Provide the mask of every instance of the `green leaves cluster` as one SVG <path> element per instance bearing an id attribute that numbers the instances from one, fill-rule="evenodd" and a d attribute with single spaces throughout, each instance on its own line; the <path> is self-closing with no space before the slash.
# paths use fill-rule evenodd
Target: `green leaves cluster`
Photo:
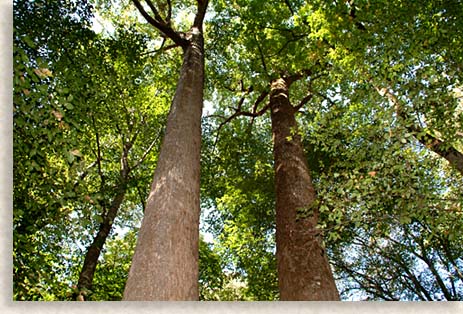
<path id="1" fill-rule="evenodd" d="M 215 136 L 214 128 L 209 134 L 207 121 L 205 138 L 207 142 L 202 153 L 202 189 L 203 208 L 212 208 L 205 212 L 205 222 L 206 230 L 215 236 L 214 248 L 222 259 L 224 271 L 227 277 L 242 285 L 239 299 L 252 300 L 275 300 L 277 295 L 276 264 L 274 253 L 274 229 L 273 170 L 270 146 L 268 140 L 268 127 L 260 123 L 255 126 L 259 131 L 267 130 L 263 135 L 255 129 L 248 128 L 248 121 L 236 119 L 222 129 L 218 135 L 220 140 L 214 146 Z"/>

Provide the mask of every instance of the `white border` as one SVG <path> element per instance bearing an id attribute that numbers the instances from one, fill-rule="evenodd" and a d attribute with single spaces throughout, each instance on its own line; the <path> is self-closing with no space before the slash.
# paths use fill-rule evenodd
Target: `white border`
<path id="1" fill-rule="evenodd" d="M 279 302 L 272 302 L 81 302 L 17 302 L 6 307 L 7 313 L 45 313 L 49 314 L 62 313 L 83 313 L 87 314 L 104 313 L 164 314 L 173 313 L 178 314 L 201 313 L 213 313 L 228 314 L 235 313 L 258 314 L 278 313 L 291 314 L 314 314 L 329 313 L 352 314 L 362 313 L 385 314 L 397 313 L 410 314 L 450 314 L 463 313 L 463 304 L 459 302 Z"/>
<path id="2" fill-rule="evenodd" d="M 13 69 L 12 62 L 12 1 L 8 0 L 1 0 L 0 5 L 0 81 L 0 179 L 0 244 L 0 272 L 1 276 L 0 285 L 1 296 L 4 301 L 0 305 L 3 306 L 5 301 L 12 301 L 12 211 L 13 171 L 13 161 L 12 156 L 13 152 L 12 143 L 12 91 L 13 87 L 12 80 Z"/>

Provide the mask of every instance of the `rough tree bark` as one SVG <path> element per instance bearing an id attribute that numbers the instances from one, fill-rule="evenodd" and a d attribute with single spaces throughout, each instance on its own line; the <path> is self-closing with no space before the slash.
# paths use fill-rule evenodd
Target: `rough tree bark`
<path id="1" fill-rule="evenodd" d="M 296 108 L 291 105 L 289 97 L 288 82 L 281 78 L 271 82 L 270 103 L 274 149 L 275 184 L 276 194 L 276 238 L 279 287 L 281 300 L 339 300 L 339 296 L 325 251 L 321 243 L 321 237 L 316 228 L 318 217 L 318 206 L 315 205 L 317 196 L 312 183 L 310 171 L 303 151 L 300 137 L 297 132 L 297 123 L 295 118 Z M 309 210 L 309 215 L 304 218 L 298 217 L 297 212 L 302 209 Z"/>
<path id="2" fill-rule="evenodd" d="M 202 25 L 208 1 L 198 1 L 198 11 L 192 29 L 178 41 L 183 48 L 184 56 L 176 91 L 168 117 L 167 127 L 151 189 L 146 205 L 145 214 L 139 233 L 137 243 L 124 293 L 123 300 L 199 300 L 198 275 L 199 225 L 200 205 L 199 201 L 200 187 L 200 166 L 201 120 L 203 101 L 204 70 L 203 41 Z"/>

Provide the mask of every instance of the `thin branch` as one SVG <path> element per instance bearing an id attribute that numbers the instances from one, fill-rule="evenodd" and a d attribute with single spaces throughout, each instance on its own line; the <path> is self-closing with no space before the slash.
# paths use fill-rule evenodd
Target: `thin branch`
<path id="1" fill-rule="evenodd" d="M 216 145 L 218 140 L 220 131 L 224 125 L 228 123 L 237 117 L 241 116 L 245 116 L 252 117 L 251 123 L 253 123 L 255 117 L 261 116 L 270 108 L 270 104 L 265 105 L 263 108 L 257 111 L 259 104 L 263 102 L 269 93 L 267 90 L 263 91 L 258 97 L 254 103 L 252 108 L 252 112 L 246 111 L 242 111 L 242 106 L 246 97 L 253 89 L 252 86 L 246 90 L 246 93 L 240 100 L 237 107 L 232 109 L 236 111 L 230 116 L 220 123 L 217 129 L 217 134 L 214 146 Z M 225 118 L 224 116 L 213 115 L 208 117 L 214 117 Z"/>
<path id="2" fill-rule="evenodd" d="M 310 77 L 313 73 L 312 69 L 304 69 L 300 71 L 291 75 L 284 76 L 283 78 L 285 81 L 288 87 L 289 88 L 291 84 L 303 78 Z M 318 78 L 319 76 L 315 77 Z"/>
<path id="3" fill-rule="evenodd" d="M 457 276 L 463 284 L 463 274 L 458 266 L 456 262 L 456 260 L 452 253 L 449 249 L 448 244 L 449 244 L 449 240 L 442 237 L 440 237 L 438 238 L 440 242 L 447 259 L 454 268 L 455 271 Z"/>
<path id="4" fill-rule="evenodd" d="M 277 52 L 269 56 L 272 57 L 279 56 L 283 51 L 291 42 L 295 42 L 307 36 L 306 34 L 297 35 L 293 34 L 292 33 L 293 37 L 292 39 L 288 39 Z"/>
<path id="5" fill-rule="evenodd" d="M 142 206 L 142 210 L 143 214 L 145 212 L 146 204 L 146 199 L 144 195 L 143 196 L 140 188 L 137 184 L 136 188 L 138 193 L 139 199 L 140 197 L 140 202 Z"/>
<path id="6" fill-rule="evenodd" d="M 382 298 L 386 300 L 397 300 L 390 292 L 383 288 L 379 282 L 377 282 L 376 278 L 373 278 L 364 273 L 352 269 L 343 263 L 336 263 L 336 266 L 340 268 L 349 274 L 351 278 L 359 284 L 361 288 L 375 296 Z M 363 278 L 363 281 L 359 280 Z"/>
<path id="7" fill-rule="evenodd" d="M 144 162 L 144 161 L 155 145 L 159 140 L 160 137 L 162 133 L 162 128 L 158 133 L 155 139 L 153 140 L 149 146 L 144 152 L 142 156 L 132 167 L 132 169 L 133 169 L 137 168 L 140 164 Z"/>
<path id="8" fill-rule="evenodd" d="M 268 72 L 265 60 L 264 54 L 257 38 L 257 37 L 256 33 L 253 33 L 255 41 L 256 39 L 256 44 L 259 51 L 260 59 L 264 70 L 267 75 L 268 75 Z"/>
<path id="9" fill-rule="evenodd" d="M 250 124 L 250 130 L 251 130 L 254 123 L 255 118 L 265 113 L 268 109 L 270 105 L 271 104 L 268 104 L 258 112 L 257 111 L 258 106 L 266 97 L 269 93 L 268 91 L 263 91 L 256 100 L 252 108 L 252 114 L 253 112 L 254 116 L 252 116 Z"/>
<path id="10" fill-rule="evenodd" d="M 175 48 L 180 47 L 180 46 L 176 44 L 172 44 L 165 47 L 165 48 L 162 46 L 158 49 L 142 53 L 142 54 L 139 55 L 142 56 L 150 54 L 154 54 L 167 51 Z M 161 45 L 164 45 L 164 41 L 163 44 Z"/>
<path id="11" fill-rule="evenodd" d="M 414 124 L 410 125 L 404 124 L 406 129 L 413 134 L 416 139 L 426 147 L 447 160 L 452 166 L 462 174 L 463 174 L 463 153 L 462 153 L 452 146 L 448 145 L 445 142 L 430 134 L 425 132 L 425 130 Z M 381 96 L 386 97 L 394 104 L 397 115 L 400 118 L 405 122 L 411 120 L 410 116 L 404 111 L 399 99 L 387 88 L 380 88 L 377 86 L 373 86 Z"/>
<path id="12" fill-rule="evenodd" d="M 163 26 L 155 19 L 149 15 L 141 4 L 138 0 L 132 0 L 132 1 L 138 10 L 147 21 L 148 22 L 160 30 Z"/>
<path id="13" fill-rule="evenodd" d="M 381 254 L 382 256 L 395 262 L 403 269 L 406 274 L 406 277 L 413 283 L 414 287 L 409 286 L 410 289 L 416 293 L 419 297 L 423 299 L 423 301 L 433 301 L 432 297 L 431 296 L 428 292 L 422 285 L 418 279 L 415 275 L 403 261 L 399 253 L 398 257 L 394 256 L 392 256 L 390 252 L 390 254 Z"/>
<path id="14" fill-rule="evenodd" d="M 264 101 L 264 99 L 268 96 L 269 92 L 269 91 L 266 90 L 262 92 L 256 100 L 253 106 L 253 108 L 252 112 L 255 116 L 259 116 L 263 114 L 267 109 L 266 110 L 264 106 L 264 108 L 258 112 L 256 112 L 259 104 Z M 264 110 L 263 112 L 261 111 Z"/>
<path id="15" fill-rule="evenodd" d="M 88 166 L 82 174 L 80 174 L 79 179 L 79 180 L 83 180 L 88 174 L 89 170 L 95 166 L 96 164 L 97 166 L 98 160 L 96 160 Z"/>
<path id="16" fill-rule="evenodd" d="M 105 178 L 102 172 L 102 168 L 101 163 L 102 159 L 101 154 L 101 148 L 100 144 L 99 133 L 96 126 L 94 117 L 92 114 L 92 119 L 93 125 L 95 132 L 96 142 L 97 146 L 97 150 L 96 157 L 98 173 L 100 177 L 101 181 L 101 190 L 105 184 Z"/>
<path id="17" fill-rule="evenodd" d="M 288 1 L 290 0 L 286 0 L 284 1 L 286 5 L 293 16 L 295 14 L 290 2 Z"/>
<path id="18" fill-rule="evenodd" d="M 90 169 L 97 165 L 98 164 L 98 160 L 96 160 L 88 166 L 79 176 L 78 179 L 74 184 L 74 188 L 78 187 L 81 181 L 85 179 L 85 178 L 88 174 Z"/>
<path id="19" fill-rule="evenodd" d="M 125 136 L 121 133 L 122 154 L 120 160 L 121 170 L 120 168 L 121 177 L 125 180 L 127 180 L 128 176 L 132 169 L 130 167 L 128 159 L 130 151 L 133 146 L 134 142 L 130 140 L 126 140 Z M 136 132 L 134 136 L 134 140 L 135 140 L 138 134 L 138 132 Z"/>
<path id="20" fill-rule="evenodd" d="M 437 283 L 445 297 L 448 301 L 454 300 L 454 297 L 447 288 L 439 273 L 436 269 L 434 264 L 431 257 L 430 259 L 426 253 L 426 248 L 422 240 L 420 239 L 415 238 L 416 241 L 420 247 L 423 255 L 423 259 L 422 260 L 427 264 Z"/>
<path id="21" fill-rule="evenodd" d="M 169 26 L 171 22 L 172 12 L 172 7 L 171 0 L 167 0 L 168 7 L 168 11 L 166 19 L 166 22 Z"/>
<path id="22" fill-rule="evenodd" d="M 349 16 L 352 20 L 357 28 L 358 29 L 364 31 L 366 31 L 366 29 L 364 25 L 361 22 L 357 21 L 356 8 L 354 2 L 355 1 L 349 0 L 347 1 L 346 1 L 349 5 L 351 9 L 350 8 Z"/>
<path id="23" fill-rule="evenodd" d="M 333 106 L 337 105 L 336 104 L 332 99 L 325 95 L 321 93 L 317 92 L 315 92 L 316 95 L 322 98 L 327 101 Z"/>
<path id="24" fill-rule="evenodd" d="M 162 17 L 157 9 L 152 2 L 152 1 L 149 0 L 145 0 L 149 7 L 153 13 L 154 14 L 154 18 L 160 23 L 166 25 L 168 25 L 167 24 Z"/>

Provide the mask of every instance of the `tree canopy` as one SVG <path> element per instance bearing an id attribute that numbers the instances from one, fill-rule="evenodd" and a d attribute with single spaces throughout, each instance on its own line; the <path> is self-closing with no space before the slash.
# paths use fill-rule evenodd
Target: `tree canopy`
<path id="1" fill-rule="evenodd" d="M 274 153 L 275 134 L 272 128 L 271 83 L 284 78 L 297 127 L 292 127 L 286 142 L 300 141 L 316 196 L 311 206 L 298 208 L 297 222 L 316 215 L 322 247 L 328 258 L 341 300 L 463 300 L 463 2 L 459 0 L 417 1 L 350 0 L 346 1 L 309 1 L 211 0 L 204 19 L 205 97 L 202 121 L 199 262 L 199 300 L 279 300 L 277 245 L 277 186 Z M 75 300 L 79 294 L 87 300 L 121 300 L 163 142 L 168 117 L 179 80 L 185 43 L 202 1 L 14 1 L 13 108 L 14 131 L 13 212 L 13 300 Z M 82 289 L 80 279 L 89 249 L 101 241 L 89 285 Z M 108 29 L 96 31 L 97 20 Z M 108 228 L 103 241 L 97 235 Z"/>

